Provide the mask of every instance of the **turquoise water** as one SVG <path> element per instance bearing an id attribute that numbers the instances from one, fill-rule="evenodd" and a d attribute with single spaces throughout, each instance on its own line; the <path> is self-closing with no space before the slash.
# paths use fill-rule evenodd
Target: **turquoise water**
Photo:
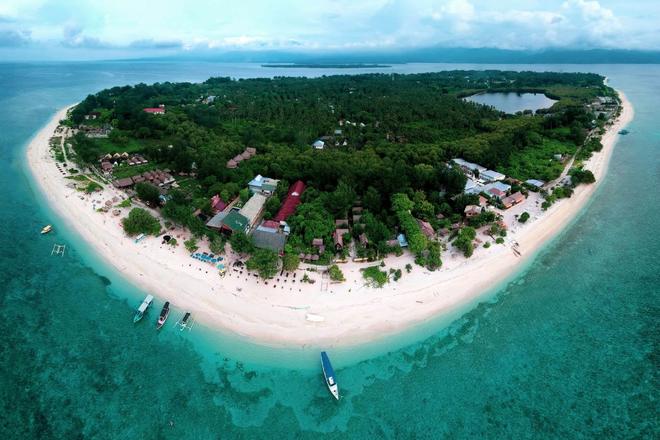
<path id="1" fill-rule="evenodd" d="M 539 93 L 496 93 L 483 93 L 470 96 L 466 100 L 493 107 L 506 113 L 514 114 L 520 111 L 529 110 L 535 111 L 539 109 L 543 109 L 551 107 L 557 101 L 549 98 L 543 94 Z"/>
<path id="2" fill-rule="evenodd" d="M 117 439 L 318 438 L 321 433 L 330 438 L 655 438 L 660 434 L 658 392 L 659 239 L 660 130 L 656 113 L 660 91 L 660 66 L 500 66 L 519 69 L 596 71 L 609 76 L 612 86 L 623 89 L 636 108 L 636 118 L 614 152 L 610 173 L 583 214 L 521 274 L 461 316 L 440 319 L 390 339 L 366 346 L 342 350 L 333 355 L 344 399 L 333 403 L 319 376 L 317 354 L 303 350 L 262 347 L 199 327 L 184 335 L 169 328 L 158 334 L 147 321 L 134 327 L 131 313 L 144 295 L 115 274 L 51 212 L 33 186 L 23 163 L 25 143 L 57 109 L 103 87 L 140 81 L 201 80 L 211 75 L 249 76 L 283 74 L 256 66 L 201 63 L 83 63 L 59 64 L 0 65 L 0 208 L 2 255 L 0 262 L 0 399 L 0 438 L 106 438 Z M 487 66 L 406 65 L 395 68 L 406 72 Z M 49 257 L 52 243 L 66 243 L 69 249 L 65 257 Z M 37 231 L 47 222 L 56 225 L 56 233 L 41 238 Z M 331 72 L 300 70 L 311 76 Z"/>

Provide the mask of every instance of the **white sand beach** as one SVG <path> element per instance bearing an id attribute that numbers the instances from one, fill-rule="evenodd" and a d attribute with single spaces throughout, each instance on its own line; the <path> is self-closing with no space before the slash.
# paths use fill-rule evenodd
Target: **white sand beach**
<path id="1" fill-rule="evenodd" d="M 434 273 L 415 265 L 409 275 L 403 268 L 414 259 L 408 254 L 386 259 L 386 269 L 401 268 L 404 276 L 397 282 L 390 281 L 382 290 L 366 286 L 359 269 L 376 263 L 346 263 L 340 265 L 347 281 L 337 284 L 325 282 L 319 273 L 298 269 L 295 280 L 290 276 L 264 282 L 253 275 L 231 269 L 224 278 L 210 265 L 191 258 L 183 246 L 184 231 L 170 231 L 181 244 L 176 248 L 163 244 L 161 238 L 149 237 L 137 244 L 124 234 L 119 220 L 130 210 L 123 208 L 120 216 L 96 211 L 108 200 L 127 197 L 109 184 L 102 191 L 87 195 L 72 188 L 66 171 L 59 170 L 49 148 L 49 141 L 67 109 L 60 110 L 29 144 L 27 151 L 28 164 L 36 181 L 55 210 L 115 269 L 143 290 L 171 303 L 179 309 L 189 310 L 202 324 L 231 331 L 261 343 L 277 345 L 347 346 L 385 337 L 473 302 L 518 270 L 550 239 L 558 234 L 584 206 L 604 177 L 620 130 L 632 120 L 635 111 L 621 92 L 623 107 L 621 115 L 602 138 L 603 150 L 593 155 L 586 165 L 596 176 L 596 184 L 578 186 L 571 198 L 560 200 L 545 212 L 540 209 L 540 195 L 532 193 L 525 203 L 504 212 L 509 231 L 504 244 L 478 248 L 469 260 L 451 248 L 442 255 L 443 267 Z M 512 217 L 524 211 L 530 212 L 531 219 L 523 225 Z M 315 284 L 299 283 L 305 273 L 315 280 Z M 478 239 L 492 240 L 479 232 Z M 313 315 L 319 322 L 307 320 L 309 314 Z M 236 256 L 227 255 L 229 266 Z M 512 250 L 516 242 L 520 255 Z M 55 229 L 60 220 L 53 219 Z M 209 250 L 203 243 L 200 250 Z"/>

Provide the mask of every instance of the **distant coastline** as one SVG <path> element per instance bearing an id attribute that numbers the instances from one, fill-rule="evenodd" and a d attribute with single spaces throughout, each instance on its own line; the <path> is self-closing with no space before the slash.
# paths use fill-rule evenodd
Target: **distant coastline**
<path id="1" fill-rule="evenodd" d="M 391 68 L 392 65 L 364 63 L 340 63 L 336 64 L 314 63 L 278 63 L 274 64 L 261 64 L 261 67 L 268 68 L 317 68 L 340 69 L 360 69 L 383 68 Z"/>
<path id="2" fill-rule="evenodd" d="M 603 148 L 584 164 L 596 176 L 596 184 L 577 186 L 572 198 L 559 201 L 524 225 L 518 224 L 507 237 L 505 245 L 478 249 L 468 262 L 461 256 L 447 256 L 441 271 L 431 272 L 421 269 L 409 274 L 405 283 L 389 285 L 381 289 L 359 288 L 355 282 L 333 285 L 330 293 L 306 287 L 295 294 L 230 274 L 222 280 L 204 264 L 192 259 L 183 247 L 173 248 L 161 243 L 159 238 L 150 238 L 137 242 L 124 234 L 119 217 L 96 211 L 104 201 L 123 196 L 110 185 L 93 195 L 84 195 L 69 186 L 70 181 L 58 168 L 49 143 L 67 109 L 61 110 L 33 139 L 27 149 L 28 165 L 34 179 L 55 211 L 74 228 L 119 272 L 141 288 L 163 300 L 171 300 L 175 307 L 192 312 L 199 321 L 210 326 L 230 331 L 258 342 L 276 346 L 351 346 L 385 338 L 436 317 L 446 315 L 477 301 L 499 283 L 516 273 L 551 239 L 564 229 L 583 208 L 607 172 L 607 166 L 620 131 L 632 120 L 635 111 L 621 92 L 622 114 L 608 129 L 602 140 Z M 348 279 L 357 280 L 364 265 L 349 263 L 343 266 Z M 397 267 L 413 261 L 410 255 L 391 258 L 389 263 Z M 185 232 L 176 231 L 182 242 L 188 238 Z M 309 319 L 310 314 L 323 316 L 323 321 Z M 514 242 L 517 253 L 511 251 Z"/>

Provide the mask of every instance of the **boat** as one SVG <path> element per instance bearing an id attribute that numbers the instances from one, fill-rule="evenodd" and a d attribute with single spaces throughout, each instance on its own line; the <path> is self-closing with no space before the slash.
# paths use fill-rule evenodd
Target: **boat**
<path id="1" fill-rule="evenodd" d="M 156 328 L 157 330 L 161 328 L 164 324 L 166 321 L 168 317 L 170 312 L 169 306 L 170 304 L 168 300 L 163 306 L 160 313 L 157 323 Z"/>
<path id="2" fill-rule="evenodd" d="M 42 234 L 46 234 L 52 231 L 52 225 L 49 224 L 42 228 L 41 233 Z"/>
<path id="3" fill-rule="evenodd" d="M 626 135 L 629 134 L 629 131 L 625 129 L 623 129 L 619 131 L 618 134 L 622 135 Z"/>
<path id="4" fill-rule="evenodd" d="M 335 379 L 335 374 L 327 354 L 324 350 L 321 354 L 321 364 L 326 383 L 330 391 L 337 401 L 339 399 L 339 393 L 338 386 Z"/>
<path id="5" fill-rule="evenodd" d="M 154 298 L 152 295 L 147 295 L 141 304 L 136 311 L 136 312 L 134 316 L 134 323 L 136 323 L 141 320 L 149 307 L 152 303 Z"/>
<path id="6" fill-rule="evenodd" d="M 306 320 L 312 322 L 324 322 L 325 320 L 325 318 L 323 316 L 311 313 L 307 313 L 306 316 Z"/>
<path id="7" fill-rule="evenodd" d="M 186 329 L 190 330 L 191 329 L 193 324 L 193 320 L 191 318 L 191 314 L 190 312 L 186 312 L 183 316 L 176 324 L 180 327 L 180 331 L 182 331 Z"/>

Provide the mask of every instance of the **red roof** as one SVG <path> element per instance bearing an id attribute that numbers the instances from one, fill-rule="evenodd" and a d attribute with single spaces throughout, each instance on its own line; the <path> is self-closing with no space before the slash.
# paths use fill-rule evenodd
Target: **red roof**
<path id="1" fill-rule="evenodd" d="M 268 228 L 277 229 L 279 228 L 279 224 L 277 221 L 271 220 L 266 220 L 260 225 L 263 227 Z"/>
<path id="2" fill-rule="evenodd" d="M 144 108 L 143 111 L 147 113 L 156 114 L 163 114 L 165 113 L 165 109 L 164 108 L 160 108 L 156 107 L 158 108 Z"/>
<path id="3" fill-rule="evenodd" d="M 300 197 L 305 189 L 305 183 L 299 180 L 292 184 L 289 190 L 287 197 L 282 204 L 279 211 L 274 218 L 275 221 L 284 221 L 290 216 L 294 213 L 297 207 L 300 203 Z"/>
<path id="4" fill-rule="evenodd" d="M 213 211 L 217 213 L 223 211 L 226 207 L 226 203 L 221 199 L 219 195 L 215 194 L 211 199 L 211 207 Z"/>

